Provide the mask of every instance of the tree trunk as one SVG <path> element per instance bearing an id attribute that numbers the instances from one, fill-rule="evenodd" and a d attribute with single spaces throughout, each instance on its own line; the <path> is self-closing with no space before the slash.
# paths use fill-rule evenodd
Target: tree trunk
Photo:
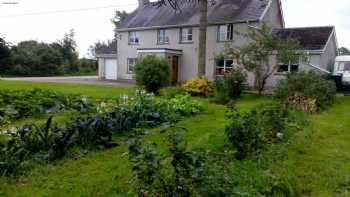
<path id="1" fill-rule="evenodd" d="M 207 25 L 208 0 L 197 0 L 199 1 L 200 17 L 199 37 L 198 60 L 198 77 L 205 76 L 206 72 L 206 51 Z"/>

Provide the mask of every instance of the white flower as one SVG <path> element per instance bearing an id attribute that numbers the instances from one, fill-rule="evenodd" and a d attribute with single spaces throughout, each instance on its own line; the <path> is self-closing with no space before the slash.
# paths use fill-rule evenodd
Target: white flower
<path id="1" fill-rule="evenodd" d="M 281 132 L 277 133 L 277 138 L 282 139 L 283 139 L 283 135 L 284 137 L 283 133 L 279 133 Z"/>

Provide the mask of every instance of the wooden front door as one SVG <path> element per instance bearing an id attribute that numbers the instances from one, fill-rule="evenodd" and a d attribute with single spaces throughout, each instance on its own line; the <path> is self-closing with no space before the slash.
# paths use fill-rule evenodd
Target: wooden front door
<path id="1" fill-rule="evenodd" d="M 178 81 L 178 72 L 179 62 L 179 58 L 178 56 L 174 56 L 173 55 L 171 64 L 172 66 L 172 73 L 171 82 L 172 84 L 176 84 Z"/>

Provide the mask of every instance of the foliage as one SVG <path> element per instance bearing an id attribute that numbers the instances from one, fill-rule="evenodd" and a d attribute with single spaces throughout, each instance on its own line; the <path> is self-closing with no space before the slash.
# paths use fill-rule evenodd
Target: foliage
<path id="1" fill-rule="evenodd" d="M 1 72 L 0 76 L 3 73 L 13 65 L 13 62 L 12 55 L 9 43 L 5 41 L 5 39 L 0 37 L 0 74 Z"/>
<path id="2" fill-rule="evenodd" d="M 16 91 L 4 90 L 0 91 L 0 126 L 22 118 L 31 117 L 35 117 L 50 113 L 58 112 L 64 110 L 74 110 L 83 113 L 87 113 L 93 110 L 93 104 L 86 98 L 74 95 L 67 95 L 53 91 L 37 89 L 31 90 L 20 90 Z"/>
<path id="3" fill-rule="evenodd" d="M 201 77 L 196 79 L 190 80 L 188 81 L 183 84 L 182 87 L 186 92 L 194 96 L 204 96 L 208 97 L 213 95 L 214 93 L 214 86 L 213 82 L 209 80 L 205 77 Z"/>
<path id="4" fill-rule="evenodd" d="M 246 80 L 247 76 L 241 69 L 234 69 L 233 71 L 227 74 L 226 74 L 222 77 L 217 78 L 216 81 L 215 85 L 216 89 L 216 99 L 220 102 L 226 103 L 233 99 L 239 98 L 243 90 L 243 84 Z"/>
<path id="5" fill-rule="evenodd" d="M 238 64 L 242 66 L 249 71 L 255 73 L 255 88 L 259 91 L 259 95 L 264 91 L 266 83 L 269 77 L 277 71 L 277 63 L 275 66 L 271 65 L 270 57 L 276 57 L 276 53 L 279 61 L 287 63 L 290 62 L 298 62 L 305 59 L 303 54 L 300 49 L 299 43 L 294 40 L 288 39 L 283 39 L 277 34 L 273 32 L 270 28 L 264 25 L 260 28 L 251 28 L 247 36 L 251 41 L 246 45 L 237 50 L 235 47 L 228 47 L 224 53 L 224 55 L 236 60 Z"/>
<path id="6" fill-rule="evenodd" d="M 293 120 L 291 119 L 289 110 L 285 105 L 272 103 L 257 107 L 246 113 L 239 113 L 233 108 L 229 114 L 230 124 L 226 128 L 226 133 L 228 141 L 237 151 L 237 159 L 241 160 L 251 156 L 258 155 L 272 144 L 276 144 L 288 141 L 291 134 Z"/>
<path id="7" fill-rule="evenodd" d="M 342 47 L 338 49 L 338 53 L 340 57 L 341 56 L 350 55 L 350 50 L 349 49 L 345 47 Z"/>
<path id="8" fill-rule="evenodd" d="M 285 80 L 280 81 L 276 89 L 275 93 L 276 97 L 282 101 L 290 104 L 296 107 L 300 110 L 310 113 L 315 113 L 326 108 L 330 106 L 334 103 L 336 94 L 336 88 L 334 82 L 331 81 L 316 73 L 312 72 L 302 72 L 298 73 L 289 74 Z"/>
<path id="9" fill-rule="evenodd" d="M 52 43 L 44 43 L 33 40 L 23 41 L 11 47 L 11 51 L 3 54 L 7 56 L 6 65 L 0 67 L 1 74 L 15 76 L 51 76 L 84 72 L 88 69 L 95 70 L 97 69 L 97 64 L 96 60 L 79 59 L 74 38 L 74 32 L 72 29 L 70 32 L 64 35 L 63 39 L 57 41 Z M 93 65 L 93 67 L 89 66 Z"/>
<path id="10" fill-rule="evenodd" d="M 168 88 L 164 88 L 160 90 L 160 96 L 167 98 L 173 98 L 180 95 L 184 95 L 188 94 L 182 89 L 184 88 L 178 87 L 166 87 Z"/>
<path id="11" fill-rule="evenodd" d="M 158 93 L 159 89 L 167 85 L 168 85 L 170 78 L 170 67 L 166 59 L 157 57 L 158 56 L 147 56 L 143 58 L 135 65 L 135 67 L 136 81 L 138 85 L 143 86 L 144 86 L 147 91 L 150 92 L 154 93 Z"/>
<path id="12" fill-rule="evenodd" d="M 195 190 L 194 189 L 196 182 L 200 181 L 203 164 L 203 158 L 195 152 L 188 151 L 183 141 L 183 135 L 177 132 L 175 133 L 169 134 L 169 142 L 167 154 L 160 154 L 155 148 L 147 147 L 143 147 L 140 139 L 133 139 L 129 141 L 129 159 L 132 164 L 132 169 L 134 176 L 134 183 L 138 196 L 165 196 L 169 197 L 182 196 L 191 196 L 195 194 Z M 170 165 L 170 168 L 165 167 Z"/>
<path id="13" fill-rule="evenodd" d="M 170 100 L 156 100 L 152 94 L 148 94 L 143 91 L 137 91 L 134 98 L 129 98 L 124 96 L 118 100 L 117 104 L 107 105 L 99 107 L 99 113 L 95 114 L 91 114 L 75 117 L 64 126 L 60 126 L 52 123 L 52 117 L 49 117 L 45 125 L 38 126 L 34 124 L 26 125 L 8 132 L 8 140 L 0 141 L 0 146 L 2 149 L 0 156 L 4 161 L 0 166 L 0 173 L 8 176 L 17 174 L 22 172 L 23 168 L 21 166 L 39 156 L 45 161 L 52 161 L 63 157 L 71 150 L 75 147 L 91 150 L 115 147 L 117 144 L 112 141 L 112 135 L 116 133 L 120 135 L 135 128 L 140 128 L 148 126 L 154 126 L 164 122 L 174 122 L 180 117 L 192 115 L 200 112 L 202 106 L 197 102 L 193 101 L 188 97 L 184 97 L 174 98 Z"/>

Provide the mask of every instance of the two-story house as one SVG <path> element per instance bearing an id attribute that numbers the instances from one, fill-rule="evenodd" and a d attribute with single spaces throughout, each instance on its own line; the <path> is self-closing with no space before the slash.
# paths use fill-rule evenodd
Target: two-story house
<path id="1" fill-rule="evenodd" d="M 180 82 L 197 77 L 198 61 L 199 33 L 199 20 L 200 16 L 198 5 L 194 3 L 183 3 L 181 11 L 176 12 L 169 6 L 157 7 L 151 6 L 147 6 L 147 0 L 139 0 L 139 7 L 125 20 L 120 25 L 117 31 L 118 35 L 118 42 L 116 54 L 99 54 L 99 72 L 100 78 L 116 80 L 125 79 L 133 79 L 133 68 L 138 58 L 151 54 L 160 56 L 168 59 L 172 70 L 172 82 Z M 333 26 L 325 29 L 320 28 L 298 29 L 285 29 L 282 9 L 280 0 L 216 0 L 216 4 L 208 6 L 207 48 L 206 57 L 206 76 L 211 79 L 232 69 L 234 66 L 233 60 L 229 59 L 217 59 L 218 54 L 222 53 L 225 48 L 226 44 L 239 47 L 248 43 L 247 37 L 241 35 L 248 32 L 249 28 L 254 28 L 264 23 L 281 34 L 281 36 L 299 39 L 298 36 L 302 36 L 322 30 L 321 35 L 314 39 L 314 43 L 318 44 L 316 52 L 316 47 L 310 47 L 307 40 L 303 43 L 306 47 L 305 50 L 310 50 L 314 54 L 321 56 L 329 42 L 336 47 L 336 40 Z M 326 65 L 320 65 L 319 57 L 316 64 L 309 68 L 322 70 L 331 66 L 332 62 Z M 281 69 L 278 69 L 279 72 L 287 72 L 295 69 L 295 65 L 289 65 L 281 64 Z M 250 74 L 249 84 L 252 85 L 254 76 Z M 271 86 L 273 86 L 275 79 L 272 79 Z M 294 33 L 303 30 L 305 33 Z M 328 55 L 332 60 L 333 54 Z M 271 63 L 277 65 L 277 61 Z M 336 52 L 335 47 L 334 53 L 335 58 Z"/>

